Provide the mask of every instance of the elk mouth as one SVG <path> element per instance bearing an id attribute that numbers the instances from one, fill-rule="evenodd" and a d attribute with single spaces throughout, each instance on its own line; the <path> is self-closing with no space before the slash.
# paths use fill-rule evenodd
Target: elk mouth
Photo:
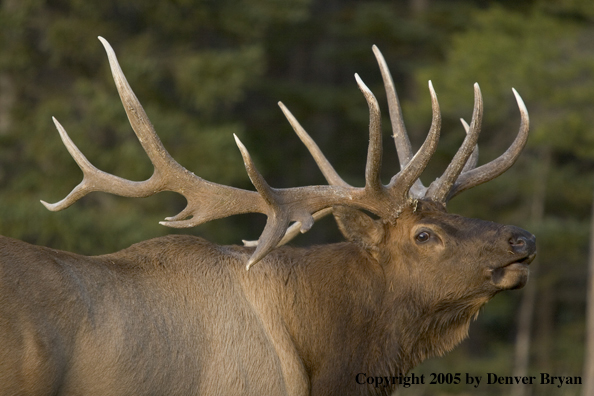
<path id="1" fill-rule="evenodd" d="M 504 290 L 518 289 L 523 287 L 528 280 L 529 274 L 529 264 L 536 258 L 536 252 L 535 252 L 517 260 L 512 261 L 497 268 L 491 269 L 491 283 L 499 289 Z"/>
<path id="2" fill-rule="evenodd" d="M 533 253 L 527 256 L 504 265 L 499 268 L 520 267 L 526 267 L 534 260 L 536 256 L 536 252 Z"/>

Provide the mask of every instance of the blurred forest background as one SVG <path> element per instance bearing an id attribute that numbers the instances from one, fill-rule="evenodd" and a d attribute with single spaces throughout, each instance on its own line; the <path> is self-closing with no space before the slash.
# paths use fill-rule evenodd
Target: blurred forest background
<path id="1" fill-rule="evenodd" d="M 400 0 L 380 1 L 314 0 L 1 0 L 0 15 L 0 234 L 34 243 L 91 255 L 112 252 L 142 240 L 174 232 L 192 233 L 220 243 L 241 243 L 241 239 L 257 239 L 264 225 L 262 215 L 239 216 L 180 231 L 160 226 L 157 221 L 180 212 L 186 201 L 170 192 L 144 199 L 128 199 L 95 192 L 63 212 L 50 213 L 38 201 L 57 202 L 81 180 L 81 172 L 67 153 L 50 118 L 55 115 L 88 158 L 100 169 L 134 180 L 148 179 L 153 170 L 128 123 L 110 73 L 107 58 L 96 36 L 104 36 L 113 46 L 128 79 L 169 151 L 182 165 L 210 181 L 252 189 L 231 133 L 236 133 L 246 145 L 269 183 L 276 188 L 326 183 L 276 104 L 280 99 L 296 115 L 347 182 L 363 185 L 369 111 L 353 77 L 356 71 L 379 98 L 384 114 L 385 143 L 384 182 L 399 169 L 389 131 L 383 84 L 370 46 L 379 45 L 393 73 L 413 146 L 418 149 L 428 130 L 431 118 L 427 79 L 433 80 L 444 116 L 441 145 L 423 177 L 426 183 L 441 173 L 465 136 L 459 118 L 471 119 L 474 81 L 481 85 L 485 104 L 480 164 L 502 154 L 517 133 L 520 117 L 510 88 L 515 87 L 525 100 L 531 116 L 531 138 L 518 163 L 500 178 L 460 195 L 448 205 L 451 212 L 522 226 L 537 235 L 539 252 L 528 288 L 498 295 L 484 309 L 470 331 L 470 338 L 446 357 L 427 360 L 415 373 L 468 373 L 475 376 L 519 374 L 583 375 L 586 324 L 589 234 L 594 174 L 594 2 L 587 0 Z M 583 387 L 544 386 L 513 388 L 483 384 L 475 390 L 471 385 L 415 386 L 398 392 L 402 395 L 579 395 Z M 335 241 L 342 239 L 330 217 L 293 242 L 302 245 Z"/>

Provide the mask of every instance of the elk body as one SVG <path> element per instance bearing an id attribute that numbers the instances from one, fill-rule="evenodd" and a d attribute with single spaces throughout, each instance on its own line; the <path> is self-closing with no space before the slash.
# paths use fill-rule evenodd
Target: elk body
<path id="1" fill-rule="evenodd" d="M 516 93 L 522 119 L 518 135 L 506 153 L 492 162 L 476 168 L 476 145 L 482 114 L 482 98 L 476 85 L 473 118 L 462 146 L 442 176 L 426 188 L 418 179 L 436 147 L 440 126 L 439 108 L 432 87 L 433 123 L 425 143 L 414 156 L 400 117 L 400 109 L 390 74 L 379 51 L 374 47 L 385 84 L 401 169 L 386 187 L 380 183 L 381 146 L 379 109 L 375 98 L 357 76 L 358 83 L 370 106 L 370 140 L 364 188 L 356 188 L 344 183 L 291 113 L 281 104 L 283 111 L 323 172 L 330 185 L 283 189 L 270 188 L 255 168 L 245 147 L 237 140 L 256 193 L 206 182 L 174 161 L 165 150 L 125 78 L 108 43 L 101 39 L 108 53 L 114 79 L 133 128 L 155 167 L 155 174 L 146 182 L 131 182 L 96 170 L 74 145 L 60 124 L 55 121 L 64 143 L 85 174 L 83 181 L 61 202 L 45 205 L 51 210 L 62 210 L 92 190 L 132 197 L 148 196 L 167 189 L 185 195 L 189 205 L 178 215 L 162 223 L 182 228 L 238 213 L 255 212 L 268 214 L 267 225 L 255 246 L 219 246 L 197 237 L 171 236 L 145 241 L 113 254 L 91 257 L 34 246 L 10 238 L 0 237 L 0 395 L 330 395 L 389 394 L 398 386 L 376 387 L 356 380 L 358 374 L 393 377 L 403 374 L 428 357 L 445 353 L 466 337 L 470 321 L 478 314 L 480 307 L 500 291 L 522 287 L 528 279 L 528 266 L 536 252 L 534 236 L 519 228 L 446 213 L 446 201 L 463 191 L 498 176 L 514 163 L 527 140 L 529 115 Z M 346 242 L 307 248 L 294 248 L 283 245 L 299 231 L 306 232 L 316 219 L 332 211 Z M 377 215 L 375 220 L 361 209 Z"/>

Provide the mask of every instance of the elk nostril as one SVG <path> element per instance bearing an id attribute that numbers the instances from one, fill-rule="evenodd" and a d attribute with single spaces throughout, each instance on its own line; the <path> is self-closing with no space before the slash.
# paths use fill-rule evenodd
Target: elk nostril
<path id="1" fill-rule="evenodd" d="M 523 247 L 525 246 L 527 242 L 525 238 L 523 237 L 513 237 L 508 240 L 509 244 L 513 247 Z"/>
<path id="2" fill-rule="evenodd" d="M 509 251 L 514 254 L 529 255 L 536 252 L 536 241 L 535 236 L 530 233 L 524 230 L 514 226 L 506 226 L 508 248 L 512 250 Z"/>

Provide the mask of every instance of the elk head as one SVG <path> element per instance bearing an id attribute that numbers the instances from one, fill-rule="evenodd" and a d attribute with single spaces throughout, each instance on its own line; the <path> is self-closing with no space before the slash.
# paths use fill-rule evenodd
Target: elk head
<path id="1" fill-rule="evenodd" d="M 74 144 L 60 123 L 53 119 L 65 145 L 83 172 L 83 180 L 66 198 L 54 204 L 42 202 L 50 211 L 63 210 L 91 191 L 102 191 L 128 197 L 146 197 L 162 191 L 172 191 L 182 194 L 187 200 L 187 207 L 175 216 L 166 218 L 161 224 L 177 228 L 190 227 L 215 219 L 248 212 L 264 213 L 269 217 L 258 242 L 250 243 L 256 247 L 247 264 L 247 270 L 276 247 L 292 239 L 297 233 L 309 230 L 317 219 L 334 211 L 340 227 L 347 239 L 356 240 L 368 246 L 377 246 L 380 240 L 395 248 L 387 248 L 387 254 L 405 254 L 422 259 L 421 263 L 440 262 L 459 246 L 452 241 L 462 239 L 476 240 L 476 227 L 490 228 L 504 241 L 502 261 L 484 263 L 482 270 L 494 289 L 520 287 L 525 283 L 528 273 L 526 265 L 535 254 L 534 237 L 525 231 L 447 214 L 444 209 L 447 201 L 461 192 L 499 176 L 515 162 L 527 140 L 529 120 L 526 108 L 517 92 L 513 89 L 521 114 L 519 133 L 507 151 L 498 158 L 477 168 L 477 144 L 483 112 L 482 98 L 478 84 L 474 86 L 474 109 L 470 125 L 462 121 L 467 133 L 462 145 L 441 177 L 425 187 L 419 178 L 436 149 L 440 133 L 441 119 L 437 97 L 429 81 L 433 113 L 430 131 L 420 149 L 414 154 L 402 120 L 400 107 L 390 72 L 380 51 L 374 45 L 373 50 L 379 64 L 387 94 L 390 116 L 401 169 L 386 186 L 380 182 L 380 170 L 382 159 L 380 112 L 376 98 L 356 74 L 356 81 L 368 104 L 370 113 L 370 138 L 365 174 L 365 186 L 361 188 L 350 186 L 338 175 L 315 143 L 285 106 L 279 102 L 282 111 L 319 166 L 329 185 L 279 189 L 270 187 L 256 168 L 245 146 L 235 137 L 249 176 L 257 192 L 220 185 L 205 180 L 185 169 L 172 158 L 163 146 L 139 101 L 130 87 L 119 65 L 114 51 L 105 39 L 99 37 L 106 50 L 117 89 L 132 127 L 154 166 L 154 173 L 148 180 L 141 182 L 130 181 L 100 171 L 91 164 Z M 358 209 L 376 214 L 381 220 L 372 220 Z M 431 269 L 421 266 L 413 271 L 421 273 Z M 424 276 L 438 276 L 432 268 L 433 273 Z M 485 245 L 486 250 L 495 248 Z"/>

